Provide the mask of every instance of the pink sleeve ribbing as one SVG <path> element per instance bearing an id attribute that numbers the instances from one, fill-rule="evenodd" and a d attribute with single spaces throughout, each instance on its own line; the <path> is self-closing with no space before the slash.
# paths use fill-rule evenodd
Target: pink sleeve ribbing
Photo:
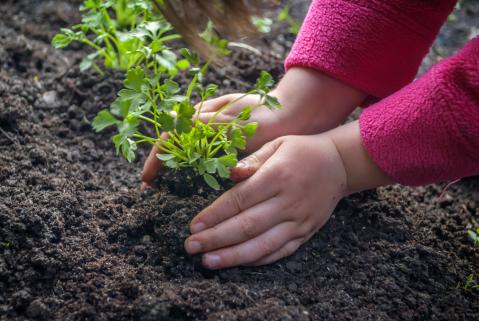
<path id="1" fill-rule="evenodd" d="M 380 102 L 365 109 L 360 118 L 361 133 L 365 147 L 376 164 L 388 175 L 399 183 L 410 185 L 418 185 L 454 179 L 479 174 L 479 37 L 472 41 L 456 55 L 440 62 L 421 78 Z"/>
<path id="2" fill-rule="evenodd" d="M 454 6 L 456 0 L 431 0 L 425 1 L 393 0 L 313 0 L 299 35 L 285 63 L 287 69 L 296 66 L 313 68 L 326 73 L 375 97 L 385 97 L 404 86 L 414 78 L 421 61 L 429 49 L 440 27 Z"/>

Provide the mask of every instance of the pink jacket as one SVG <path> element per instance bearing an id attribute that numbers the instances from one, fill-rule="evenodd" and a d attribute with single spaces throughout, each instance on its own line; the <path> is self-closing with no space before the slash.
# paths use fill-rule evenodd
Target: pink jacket
<path id="1" fill-rule="evenodd" d="M 473 40 L 453 57 L 443 60 L 416 81 L 412 82 L 422 59 L 427 53 L 440 27 L 454 6 L 455 1 L 447 0 L 413 1 L 408 0 L 314 0 L 295 44 L 285 63 L 287 69 L 296 66 L 315 68 L 383 100 L 365 109 L 360 118 L 361 133 L 365 147 L 376 164 L 395 181 L 409 185 L 419 185 L 479 174 L 479 37 Z"/>

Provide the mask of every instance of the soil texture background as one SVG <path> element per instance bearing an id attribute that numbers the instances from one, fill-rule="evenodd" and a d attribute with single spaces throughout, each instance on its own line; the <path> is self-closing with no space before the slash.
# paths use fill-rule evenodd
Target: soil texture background
<path id="1" fill-rule="evenodd" d="M 115 155 L 109 132 L 94 134 L 89 123 L 98 111 L 108 106 L 121 86 L 122 73 L 109 72 L 102 78 L 94 73 L 81 74 L 77 66 L 87 49 L 78 45 L 61 52 L 52 48 L 49 41 L 59 29 L 79 20 L 78 1 L 46 0 L 2 0 L 0 4 L 0 181 L 0 320 L 114 321 L 195 320 L 445 320 L 479 320 L 479 291 L 463 289 L 470 274 L 479 279 L 479 251 L 467 236 L 466 230 L 479 225 L 479 179 L 465 179 L 443 192 L 444 185 L 413 188 L 394 186 L 355 195 L 341 202 L 328 224 L 294 255 L 270 266 L 209 271 L 202 268 L 197 257 L 188 257 L 183 248 L 189 221 L 219 195 L 204 189 L 190 196 L 175 194 L 167 177 L 162 180 L 158 189 L 139 193 L 139 175 L 147 150 L 143 149 L 137 162 L 129 164 Z M 275 30 L 258 44 L 263 56 L 235 49 L 231 59 L 232 66 L 210 73 L 210 80 L 220 84 L 224 93 L 246 90 L 262 69 L 269 70 L 277 79 L 283 73 L 282 62 L 295 37 Z M 426 60 L 424 69 L 445 54 L 450 54 L 477 33 L 479 6 L 475 1 L 465 1 L 443 29 L 430 56 Z M 307 1 L 289 1 L 300 16 L 305 13 Z"/>

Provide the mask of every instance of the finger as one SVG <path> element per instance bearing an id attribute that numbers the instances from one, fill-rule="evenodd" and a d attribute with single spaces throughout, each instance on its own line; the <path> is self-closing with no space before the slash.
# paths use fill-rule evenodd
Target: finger
<path id="1" fill-rule="evenodd" d="M 220 97 L 208 100 L 202 103 L 203 104 L 200 103 L 195 106 L 195 110 L 199 110 L 201 106 L 201 112 L 214 112 L 221 108 L 223 106 L 229 103 L 234 99 L 235 95 L 236 94 L 228 94 L 230 95 L 225 95 Z"/>
<path id="2" fill-rule="evenodd" d="M 160 152 L 159 150 L 155 145 L 151 150 L 148 157 L 145 162 L 144 165 L 141 178 L 142 182 L 142 190 L 147 187 L 151 187 L 156 175 L 162 166 L 162 162 L 155 156 Z"/>
<path id="3" fill-rule="evenodd" d="M 235 168 L 238 173 L 234 177 L 238 178 L 251 177 L 249 181 L 238 184 L 218 198 L 215 202 L 206 208 L 193 219 L 190 226 L 191 233 L 194 234 L 206 229 L 212 227 L 225 220 L 260 202 L 270 199 L 279 192 L 279 185 L 269 183 L 274 181 L 274 175 L 271 171 L 265 170 L 262 175 L 252 176 L 275 152 L 282 142 L 279 139 L 267 144 L 257 152 L 240 162 L 240 167 Z"/>
<path id="4" fill-rule="evenodd" d="M 235 182 L 241 182 L 254 175 L 269 158 L 274 154 L 281 144 L 282 140 L 281 139 L 277 139 L 264 145 L 261 149 L 238 162 L 237 167 L 233 168 L 230 175 L 230 179 Z"/>
<path id="5" fill-rule="evenodd" d="M 268 200 L 248 209 L 241 213 L 213 227 L 193 235 L 186 240 L 185 244 L 185 248 L 189 254 L 203 253 L 248 241 L 272 228 L 285 220 L 284 215 L 280 215 L 282 206 L 279 197 L 274 197 Z"/>
<path id="6" fill-rule="evenodd" d="M 190 227 L 191 234 L 195 234 L 212 227 L 248 209 L 261 202 L 271 199 L 279 193 L 279 184 L 269 184 L 274 178 L 274 173 L 266 171 L 260 175 L 256 176 L 245 182 L 238 184 L 222 195 L 214 202 L 197 215 L 192 221 Z"/>
<path id="7" fill-rule="evenodd" d="M 161 151 L 157 146 L 153 146 L 153 147 L 148 156 L 144 164 L 141 178 L 142 182 L 142 190 L 153 185 L 153 182 L 158 172 L 162 166 L 162 162 L 155 156 Z M 164 132 L 160 137 L 161 139 L 166 140 L 169 136 Z"/>
<path id="8" fill-rule="evenodd" d="M 304 243 L 305 238 L 298 238 L 287 243 L 282 247 L 276 251 L 256 261 L 249 264 L 245 264 L 245 266 L 257 266 L 270 264 L 290 256 Z"/>
<path id="9" fill-rule="evenodd" d="M 218 269 L 248 264 L 257 261 L 263 257 L 275 252 L 296 236 L 296 222 L 284 222 L 274 227 L 255 238 L 234 246 L 207 253 L 203 257 L 202 261 L 204 266 L 210 269 Z"/>
<path id="10" fill-rule="evenodd" d="M 248 265 L 251 266 L 257 266 L 269 264 L 291 255 L 303 244 L 316 234 L 318 230 L 322 227 L 322 225 L 315 228 L 304 236 L 299 237 L 289 242 L 285 245 L 279 250 L 269 255 L 264 257 L 257 261 Z M 302 232 L 298 230 L 298 235 L 302 235 Z"/>

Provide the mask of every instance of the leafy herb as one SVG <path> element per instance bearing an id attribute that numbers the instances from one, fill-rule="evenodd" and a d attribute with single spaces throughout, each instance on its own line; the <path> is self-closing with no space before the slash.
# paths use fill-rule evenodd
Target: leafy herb
<path id="1" fill-rule="evenodd" d="M 121 153 L 124 158 L 131 162 L 135 159 L 137 144 L 148 143 L 158 147 L 162 152 L 156 156 L 168 167 L 173 169 L 191 168 L 204 178 L 205 182 L 214 189 L 220 188 L 217 178 L 229 178 L 230 170 L 238 163 L 237 152 L 245 148 L 247 137 L 253 136 L 259 124 L 249 121 L 252 111 L 263 104 L 271 109 L 281 108 L 278 100 L 268 94 L 274 83 L 273 78 L 266 72 L 262 72 L 254 89 L 219 109 L 208 123 L 202 123 L 194 116 L 200 113 L 204 102 L 215 94 L 218 87 L 214 84 L 202 84 L 203 76 L 207 69 L 207 65 L 201 68 L 194 68 L 195 72 L 189 86 L 184 91 L 176 81 L 167 78 L 161 81 L 161 74 L 149 73 L 138 67 L 128 71 L 124 89 L 119 92 L 118 97 L 109 110 L 102 110 L 93 121 L 93 126 L 97 132 L 116 124 L 118 132 L 113 138 L 117 153 Z M 249 94 L 258 94 L 261 98 L 257 105 L 245 107 L 230 123 L 217 123 L 215 117 Z M 197 65 L 199 61 L 197 56 L 185 49 L 181 52 L 191 65 Z M 148 125 L 155 134 L 153 138 L 139 129 L 142 123 Z M 160 138 L 163 133 L 169 134 L 167 139 Z M 199 99 L 196 109 L 192 101 Z"/>
<path id="2" fill-rule="evenodd" d="M 477 281 L 477 280 L 474 279 L 474 274 L 471 274 L 467 277 L 465 285 L 463 287 L 464 290 L 470 290 L 468 291 L 475 290 L 479 290 L 479 285 Z"/>
<path id="3" fill-rule="evenodd" d="M 5 249 L 9 249 L 13 247 L 13 243 L 10 241 L 6 241 L 2 243 L 2 245 Z"/>
<path id="4" fill-rule="evenodd" d="M 180 38 L 181 36 L 171 33 L 172 27 L 160 14 L 153 11 L 151 0 L 85 0 L 80 8 L 82 15 L 82 20 L 80 24 L 74 26 L 70 29 L 61 29 L 61 33 L 53 37 L 52 44 L 57 48 L 65 48 L 73 42 L 79 42 L 92 47 L 95 51 L 84 58 L 80 65 L 80 69 L 84 71 L 93 67 L 99 72 L 103 73 L 97 62 L 102 61 L 105 68 L 125 70 L 141 65 L 145 65 L 149 68 L 163 72 L 167 72 L 171 75 L 177 73 L 179 69 L 188 69 L 184 61 L 177 61 L 177 56 L 164 44 L 168 41 Z"/>
<path id="5" fill-rule="evenodd" d="M 201 38 L 206 42 L 213 48 L 216 50 L 215 54 L 219 54 L 219 56 L 227 56 L 231 53 L 229 49 L 228 48 L 229 42 L 225 39 L 219 37 L 214 28 L 212 21 L 208 21 L 207 25 L 205 29 L 200 35 Z"/>
<path id="6" fill-rule="evenodd" d="M 479 246 L 479 228 L 474 229 L 476 230 L 468 230 L 467 233 L 469 237 L 473 242 L 476 246 Z"/>
<path id="7" fill-rule="evenodd" d="M 289 30 L 291 34 L 297 35 L 298 34 L 300 30 L 301 24 L 293 18 L 290 14 L 290 10 L 289 6 L 285 6 L 280 12 L 277 17 L 277 20 L 281 22 L 285 21 L 289 26 Z"/>
<path id="8" fill-rule="evenodd" d="M 271 28 L 273 23 L 273 20 L 269 18 L 265 17 L 259 17 L 253 16 L 251 20 L 253 24 L 257 28 L 259 32 L 263 33 L 267 33 L 271 32 Z"/>

